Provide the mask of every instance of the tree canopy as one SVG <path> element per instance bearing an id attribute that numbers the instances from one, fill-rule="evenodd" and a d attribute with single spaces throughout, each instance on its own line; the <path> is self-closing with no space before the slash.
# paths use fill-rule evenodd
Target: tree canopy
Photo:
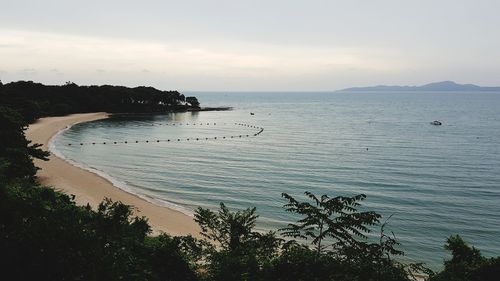
<path id="1" fill-rule="evenodd" d="M 199 108 L 199 103 L 195 97 L 191 97 L 187 104 L 184 95 L 176 91 L 163 91 L 150 87 L 137 87 L 133 88 L 107 85 L 99 86 L 79 86 L 69 81 L 64 85 L 46 85 L 29 81 L 20 81 L 5 84 L 0 87 L 0 104 L 15 108 L 24 117 L 27 122 L 32 122 L 37 118 L 45 116 L 64 115 L 72 113 L 99 112 L 122 113 L 149 113 L 175 111 L 182 111 Z"/>
<path id="2" fill-rule="evenodd" d="M 33 180 L 36 173 L 37 169 L 33 163 L 33 158 L 47 160 L 49 153 L 40 149 L 41 144 L 33 144 L 25 138 L 24 131 L 28 125 L 21 115 L 11 108 L 0 105 L 0 161 L 5 179 L 9 181 L 19 178 Z"/>

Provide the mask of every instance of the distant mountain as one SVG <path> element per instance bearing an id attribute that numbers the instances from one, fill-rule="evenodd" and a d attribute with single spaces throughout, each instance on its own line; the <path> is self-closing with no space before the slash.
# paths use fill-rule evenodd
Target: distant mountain
<path id="1" fill-rule="evenodd" d="M 500 87 L 483 87 L 472 84 L 458 84 L 452 81 L 442 81 L 428 84 L 421 86 L 391 86 L 381 85 L 370 87 L 359 87 L 347 88 L 340 91 L 396 91 L 496 91 L 500 92 Z"/>

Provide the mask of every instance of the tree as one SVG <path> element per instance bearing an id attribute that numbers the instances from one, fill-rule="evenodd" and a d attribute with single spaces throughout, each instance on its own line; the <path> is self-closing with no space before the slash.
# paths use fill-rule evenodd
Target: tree
<path id="1" fill-rule="evenodd" d="M 193 97 L 187 97 L 186 96 L 185 101 L 188 103 L 193 107 L 199 107 L 200 105 L 200 104 L 197 99 L 198 98 L 191 96 Z"/>
<path id="2" fill-rule="evenodd" d="M 32 122 L 38 117 L 64 115 L 70 113 L 77 113 L 105 111 L 112 113 L 119 112 L 134 113 L 138 112 L 142 113 L 184 111 L 192 107 L 199 107 L 199 103 L 195 97 L 191 98 L 192 105 L 184 104 L 186 98 L 177 91 L 163 91 L 150 87 L 139 87 L 131 88 L 120 86 L 81 86 L 69 81 L 62 85 L 55 85 L 49 86 L 29 81 L 19 81 L 6 84 L 0 87 L 0 104 L 14 107 L 24 117 L 25 121 Z"/>
<path id="3" fill-rule="evenodd" d="M 469 246 L 459 235 L 453 235 L 448 238 L 444 248 L 451 252 L 452 258 L 444 261 L 444 270 L 438 273 L 429 280 L 433 281 L 489 281 L 498 280 L 498 276 L 500 276 L 500 258 L 485 258 L 477 248 Z"/>
<path id="4" fill-rule="evenodd" d="M 195 214 L 195 220 L 201 227 L 201 235 L 211 241 L 217 242 L 215 246 L 211 245 L 206 252 L 206 270 L 212 280 L 255 280 L 260 273 L 261 268 L 266 264 L 277 254 L 277 250 L 280 245 L 282 240 L 276 238 L 274 233 L 272 232 L 262 234 L 254 231 L 255 224 L 258 217 L 255 213 L 256 209 L 252 207 L 242 211 L 232 212 L 221 202 L 219 211 L 216 213 L 208 209 L 198 208 Z"/>
<path id="5" fill-rule="evenodd" d="M 365 241 L 359 241 L 355 247 L 348 247 L 341 249 L 340 254 L 343 269 L 347 269 L 345 275 L 349 276 L 348 280 L 369 280 L 380 281 L 413 280 L 420 280 L 416 276 L 423 276 L 432 274 L 431 270 L 427 268 L 421 263 L 402 263 L 393 257 L 403 256 L 404 252 L 396 248 L 401 244 L 397 240 L 395 235 L 392 231 L 389 235 L 385 230 L 388 224 L 388 220 L 393 216 L 390 216 L 380 227 L 380 232 L 378 242 L 374 242 L 370 243 Z"/>
<path id="6" fill-rule="evenodd" d="M 173 237 L 166 234 L 162 234 L 154 237 L 146 237 L 145 244 L 148 250 L 148 257 L 147 255 L 148 262 L 151 266 L 151 275 L 154 277 L 153 280 L 181 280 L 185 281 L 196 280 L 196 276 L 189 263 L 189 258 L 186 253 L 189 251 L 182 245 L 187 241 L 191 241 L 192 237 Z"/>
<path id="7" fill-rule="evenodd" d="M 23 119 L 17 112 L 8 107 L 0 106 L 0 126 L 3 130 L 0 130 L 0 159 L 4 159 L 4 166 L 3 170 L 7 179 L 7 180 L 20 179 L 24 179 L 33 180 L 37 170 L 32 161 L 33 158 L 48 160 L 49 153 L 40 149 L 41 145 L 39 144 L 31 144 L 31 142 L 26 139 L 24 132 L 27 126 L 26 122 Z"/>
<path id="8" fill-rule="evenodd" d="M 379 222 L 380 215 L 374 212 L 369 211 L 365 212 L 358 212 L 357 207 L 361 205 L 358 203 L 367 197 L 363 194 L 350 197 L 340 196 L 331 198 L 327 195 L 323 195 L 319 198 L 309 192 L 305 192 L 306 196 L 313 201 L 312 204 L 308 202 L 300 202 L 288 194 L 284 193 L 281 195 L 289 201 L 284 206 L 286 211 L 300 215 L 302 218 L 298 220 L 296 224 L 290 223 L 287 227 L 280 230 L 283 235 L 289 237 L 306 239 L 311 238 L 318 257 L 327 247 L 322 243 L 326 238 L 330 238 L 334 240 L 333 246 L 343 248 L 357 246 L 358 244 L 356 237 L 366 238 L 365 234 L 370 232 L 369 226 L 372 226 Z"/>
<path id="9" fill-rule="evenodd" d="M 259 233 L 253 231 L 258 215 L 255 213 L 257 208 L 249 208 L 243 211 L 232 212 L 222 203 L 220 203 L 220 210 L 216 213 L 208 209 L 198 208 L 196 211 L 194 220 L 198 223 L 202 230 L 201 235 L 208 239 L 218 243 L 224 250 L 235 251 L 245 248 L 245 246 L 261 236 Z"/>

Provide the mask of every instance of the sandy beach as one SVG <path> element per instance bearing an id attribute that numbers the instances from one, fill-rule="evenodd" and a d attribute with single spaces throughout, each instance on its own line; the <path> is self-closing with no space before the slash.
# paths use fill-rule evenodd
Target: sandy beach
<path id="1" fill-rule="evenodd" d="M 126 192 L 116 187 L 106 179 L 86 170 L 79 168 L 52 154 L 51 155 L 49 161 L 44 161 L 36 160 L 34 164 L 42 169 L 37 172 L 38 179 L 43 185 L 50 186 L 69 195 L 75 195 L 75 200 L 77 204 L 82 205 L 89 203 L 92 207 L 96 207 L 104 198 L 110 198 L 115 201 L 120 201 L 136 208 L 135 215 L 147 217 L 155 235 L 164 232 L 173 235 L 185 235 L 190 234 L 195 236 L 199 236 L 199 228 L 192 218 L 178 211 L 155 205 L 132 194 Z M 30 125 L 26 131 L 26 135 L 28 139 L 35 143 L 39 143 L 43 145 L 43 149 L 48 150 L 48 144 L 51 138 L 62 129 L 74 124 L 107 118 L 108 113 L 88 113 L 84 114 L 75 114 L 66 116 L 41 118 L 35 123 Z"/>

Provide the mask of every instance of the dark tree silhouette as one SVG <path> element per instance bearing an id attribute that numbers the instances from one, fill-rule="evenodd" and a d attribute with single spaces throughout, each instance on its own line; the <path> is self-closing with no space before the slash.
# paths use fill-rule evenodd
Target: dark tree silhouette
<path id="1" fill-rule="evenodd" d="M 40 149 L 41 144 L 33 144 L 26 139 L 24 131 L 27 127 L 27 123 L 23 119 L 17 112 L 7 107 L 0 106 L 0 161 L 4 163 L 3 172 L 7 180 L 12 180 L 18 178 L 33 180 L 37 170 L 31 159 L 36 158 L 44 160 L 48 160 L 49 153 Z"/>
<path id="2" fill-rule="evenodd" d="M 201 105 L 200 104 L 197 99 L 196 97 L 187 97 L 186 96 L 185 101 L 188 103 L 192 106 L 197 108 Z"/>
<path id="3" fill-rule="evenodd" d="M 280 230 L 283 235 L 289 237 L 307 239 L 312 239 L 311 242 L 315 247 L 317 255 L 321 254 L 327 247 L 322 243 L 326 238 L 330 238 L 334 240 L 334 247 L 356 246 L 358 242 L 355 237 L 359 237 L 366 238 L 365 234 L 370 232 L 369 226 L 372 226 L 379 222 L 380 215 L 372 211 L 360 212 L 356 209 L 360 205 L 360 201 L 364 200 L 366 196 L 362 194 L 351 197 L 340 196 L 331 198 L 327 195 L 323 195 L 319 198 L 309 192 L 304 193 L 312 200 L 312 204 L 308 202 L 299 202 L 293 197 L 285 193 L 281 195 L 289 201 L 285 206 L 286 211 L 303 216 L 295 223 L 290 223 L 287 227 Z"/>
<path id="4" fill-rule="evenodd" d="M 190 97 L 191 105 L 184 105 L 185 96 L 176 91 L 163 91 L 150 87 L 139 87 L 131 88 L 120 86 L 80 86 L 69 81 L 61 86 L 50 86 L 28 81 L 20 81 L 6 84 L 0 87 L 0 104 L 14 108 L 30 123 L 40 117 L 46 116 L 63 115 L 73 113 L 96 112 L 103 111 L 113 113 L 147 113 L 181 111 L 200 108 L 196 97 Z"/>

